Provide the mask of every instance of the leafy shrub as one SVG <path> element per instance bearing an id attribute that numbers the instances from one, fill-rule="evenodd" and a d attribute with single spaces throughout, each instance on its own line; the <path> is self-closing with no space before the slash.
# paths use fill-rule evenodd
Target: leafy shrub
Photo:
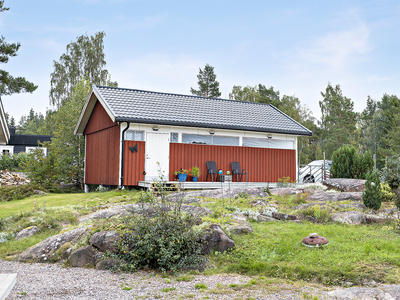
<path id="1" fill-rule="evenodd" d="M 391 189 L 388 183 L 381 183 L 381 187 L 382 199 L 383 202 L 389 202 L 394 200 L 395 196 L 395 194 Z"/>
<path id="2" fill-rule="evenodd" d="M 277 187 L 279 188 L 286 187 L 290 187 L 295 186 L 295 184 L 296 182 L 292 180 L 291 179 L 289 176 L 283 177 L 278 179 Z"/>
<path id="3" fill-rule="evenodd" d="M 27 157 L 26 153 L 22 152 L 21 152 L 17 154 L 4 154 L 0 156 L 0 170 L 7 170 L 5 169 L 12 171 L 20 171 L 22 168 L 27 158 Z"/>
<path id="4" fill-rule="evenodd" d="M 358 154 L 355 147 L 353 146 L 344 145 L 333 153 L 332 158 L 332 166 L 330 172 L 330 178 L 349 178 L 366 179 L 366 174 L 370 171 L 372 171 L 374 162 L 373 161 L 372 154 L 368 151 L 363 154 Z"/>
<path id="5" fill-rule="evenodd" d="M 183 192 L 180 198 L 174 203 L 170 202 L 165 191 L 165 182 L 161 179 L 156 185 L 161 196 L 159 202 L 157 198 L 144 197 L 146 201 L 149 200 L 152 202 L 141 204 L 141 214 L 126 219 L 124 227 L 121 233 L 124 238 L 119 242 L 120 254 L 117 255 L 127 263 L 121 267 L 124 271 L 131 271 L 145 267 L 159 269 L 164 272 L 168 270 L 175 271 L 182 268 L 186 268 L 197 265 L 202 262 L 201 250 L 201 246 L 198 242 L 201 232 L 194 229 L 196 219 L 191 215 L 182 213 L 181 208 L 184 198 Z M 160 179 L 164 178 L 160 175 Z"/>
<path id="6" fill-rule="evenodd" d="M 368 172 L 366 178 L 366 182 L 365 184 L 366 188 L 362 195 L 363 202 L 366 207 L 372 209 L 377 210 L 380 208 L 382 200 L 382 195 L 379 175 L 378 171 L 374 171 L 376 172 Z"/>
<path id="7" fill-rule="evenodd" d="M 21 185 L 17 186 L 8 186 L 0 187 L 0 202 L 10 201 L 15 200 L 20 200 L 31 196 L 36 194 L 35 191 L 36 186 L 30 185 Z"/>

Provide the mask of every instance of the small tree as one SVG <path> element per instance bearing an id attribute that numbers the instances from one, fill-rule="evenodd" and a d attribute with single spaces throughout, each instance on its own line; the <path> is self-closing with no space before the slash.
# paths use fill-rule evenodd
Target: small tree
<path id="1" fill-rule="evenodd" d="M 366 188 L 362 195 L 363 202 L 366 207 L 374 210 L 378 210 L 381 206 L 382 198 L 382 194 L 379 175 L 378 171 L 374 171 L 376 172 L 368 172 L 366 178 L 366 182 L 365 184 Z"/>
<path id="2" fill-rule="evenodd" d="M 373 170 L 373 161 L 372 154 L 368 151 L 363 154 L 362 153 L 358 154 L 355 147 L 353 146 L 344 145 L 333 153 L 332 158 L 331 178 L 350 178 L 365 179 L 367 173 Z"/>
<path id="3" fill-rule="evenodd" d="M 216 76 L 214 72 L 214 67 L 210 66 L 211 65 L 206 64 L 203 71 L 200 67 L 198 76 L 197 74 L 199 90 L 194 90 L 196 89 L 191 88 L 191 93 L 194 95 L 215 98 L 217 98 L 221 96 L 221 94 L 219 90 L 219 83 L 220 82 L 216 81 Z"/>

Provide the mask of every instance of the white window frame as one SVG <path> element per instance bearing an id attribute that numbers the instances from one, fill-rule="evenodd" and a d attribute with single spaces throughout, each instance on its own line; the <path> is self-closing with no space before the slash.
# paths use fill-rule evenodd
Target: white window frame
<path id="1" fill-rule="evenodd" d="M 2 145 L 0 147 L 0 154 L 3 155 L 3 150 L 7 150 L 9 151 L 8 154 L 14 154 L 14 146 L 10 146 Z"/>

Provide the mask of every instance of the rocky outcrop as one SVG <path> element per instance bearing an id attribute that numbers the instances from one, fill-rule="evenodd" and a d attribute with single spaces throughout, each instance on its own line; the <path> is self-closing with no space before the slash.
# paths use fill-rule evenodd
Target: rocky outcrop
<path id="1" fill-rule="evenodd" d="M 368 287 L 358 287 L 343 289 L 339 289 L 327 292 L 326 291 L 326 295 L 335 299 L 349 299 L 370 300 L 374 300 L 378 299 L 385 300 L 391 300 L 400 299 L 400 285 L 386 285 L 379 287 L 374 288 Z"/>
<path id="2" fill-rule="evenodd" d="M 257 221 L 262 222 L 272 222 L 270 221 L 274 222 L 278 221 L 277 219 L 263 215 L 259 214 L 261 215 L 259 215 L 255 218 L 257 218 Z"/>
<path id="3" fill-rule="evenodd" d="M 119 249 L 117 245 L 119 242 L 121 238 L 119 234 L 117 232 L 113 231 L 102 231 L 96 233 L 92 235 L 88 243 L 97 249 L 102 252 L 107 252 L 118 253 Z"/>
<path id="4" fill-rule="evenodd" d="M 68 244 L 73 245 L 80 239 L 86 236 L 88 227 L 85 226 L 71 230 L 67 232 L 56 235 L 48 238 L 26 250 L 18 256 L 16 260 L 22 262 L 47 262 L 57 260 L 61 253 L 58 253 L 58 250 L 64 245 Z"/>
<path id="5" fill-rule="evenodd" d="M 73 267 L 94 267 L 101 257 L 101 253 L 93 247 L 89 245 L 88 246 L 82 247 L 76 250 L 71 253 L 68 259 L 68 263 Z"/>
<path id="6" fill-rule="evenodd" d="M 26 228 L 19 232 L 15 237 L 16 240 L 19 240 L 24 239 L 30 237 L 39 232 L 39 228 L 36 226 L 32 226 L 27 228 Z"/>
<path id="7" fill-rule="evenodd" d="M 385 216 L 382 215 L 366 214 L 356 211 L 349 211 L 347 212 L 343 212 L 335 214 L 331 216 L 331 220 L 334 221 L 341 223 L 349 224 L 374 223 L 383 223 L 388 220 L 393 220 L 393 217 Z"/>
<path id="8" fill-rule="evenodd" d="M 245 234 L 253 232 L 253 229 L 250 223 L 246 221 L 237 220 L 237 219 L 232 221 L 233 224 L 229 224 L 225 226 L 226 230 L 232 233 L 240 235 L 241 234 Z"/>
<path id="9" fill-rule="evenodd" d="M 96 265 L 96 269 L 101 270 L 108 270 L 117 269 L 121 266 L 122 262 L 116 259 L 107 259 L 99 261 Z"/>
<path id="10" fill-rule="evenodd" d="M 186 192 L 183 194 L 187 197 L 208 197 L 220 199 L 223 198 L 234 198 L 234 197 L 244 193 L 251 196 L 260 197 L 268 197 L 268 194 L 264 188 L 227 188 L 223 189 L 219 189 L 207 190 L 188 192 Z M 178 197 L 182 197 L 180 193 L 170 195 L 171 199 L 177 198 Z"/>
<path id="11" fill-rule="evenodd" d="M 345 192 L 363 192 L 365 189 L 365 184 L 366 180 L 358 179 L 335 178 L 334 178 L 330 178 L 323 181 L 323 184 L 328 187 L 328 190 L 333 189 L 340 190 L 338 191 Z"/>
<path id="12" fill-rule="evenodd" d="M 116 217 L 122 217 L 128 215 L 129 213 L 127 209 L 129 208 L 129 205 L 124 205 L 120 206 L 116 206 L 111 208 L 99 210 L 95 212 L 85 216 L 79 219 L 79 223 L 81 223 L 89 221 L 93 219 L 107 219 L 115 216 Z"/>
<path id="13" fill-rule="evenodd" d="M 317 193 L 310 194 L 307 199 L 307 200 L 318 201 L 340 201 L 349 200 L 358 201 L 362 201 L 362 192 L 315 192 Z"/>
<path id="14" fill-rule="evenodd" d="M 319 202 L 315 203 L 309 203 L 303 204 L 296 206 L 292 207 L 293 210 L 302 210 L 319 205 L 321 207 L 325 208 L 327 204 L 324 202 Z M 362 203 L 354 203 L 350 204 L 341 204 L 333 205 L 333 207 L 344 208 L 362 209 L 362 210 L 366 209 L 366 206 Z"/>
<path id="15" fill-rule="evenodd" d="M 235 244 L 223 231 L 219 225 L 211 224 L 205 231 L 203 235 L 200 239 L 200 243 L 202 244 L 202 253 L 207 255 L 213 251 L 217 251 L 222 253 L 231 248 L 235 246 Z"/>

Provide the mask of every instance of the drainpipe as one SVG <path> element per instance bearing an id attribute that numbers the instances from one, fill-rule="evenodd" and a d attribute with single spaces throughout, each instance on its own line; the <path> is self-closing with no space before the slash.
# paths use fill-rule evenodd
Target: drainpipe
<path id="1" fill-rule="evenodd" d="M 121 168 L 120 181 L 120 185 L 119 189 L 122 189 L 123 187 L 123 183 L 124 175 L 123 177 L 124 171 L 124 148 L 125 136 L 125 132 L 129 129 L 130 123 L 131 122 L 127 122 L 127 126 L 122 132 L 122 145 L 121 162 Z"/>

